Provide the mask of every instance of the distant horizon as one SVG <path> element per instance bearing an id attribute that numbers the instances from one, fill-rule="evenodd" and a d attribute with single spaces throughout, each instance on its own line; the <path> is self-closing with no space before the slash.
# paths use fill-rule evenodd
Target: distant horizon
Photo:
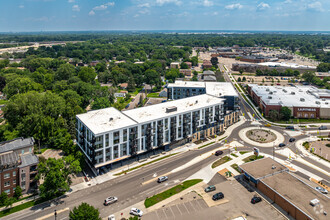
<path id="1" fill-rule="evenodd" d="M 273 34 L 280 33 L 329 33 L 330 35 L 330 30 L 292 30 L 238 30 L 220 30 L 213 29 L 215 30 L 189 29 L 153 29 L 138 30 L 130 29 L 121 29 L 123 30 L 117 29 L 119 30 L 58 30 L 36 31 L 16 31 L 0 32 L 0 34 L 26 34 L 59 33 L 88 33 L 115 32 L 113 33 L 120 32 L 147 32 L 154 33 L 177 33 L 192 34 L 196 33 L 201 34 L 205 33 L 214 34 L 218 34 L 224 32 L 229 34 L 246 33 L 275 33 Z"/>
<path id="2" fill-rule="evenodd" d="M 324 0 L 225 0 L 110 0 L 99 0 L 95 1 L 87 0 L 12 0 L 10 1 L 0 1 L 0 6 L 3 10 L 0 14 L 0 32 L 5 33 L 71 31 L 140 31 L 147 30 L 151 31 L 164 30 L 234 30 L 264 32 L 296 31 L 301 32 L 325 32 L 330 31 L 330 0 Z"/>

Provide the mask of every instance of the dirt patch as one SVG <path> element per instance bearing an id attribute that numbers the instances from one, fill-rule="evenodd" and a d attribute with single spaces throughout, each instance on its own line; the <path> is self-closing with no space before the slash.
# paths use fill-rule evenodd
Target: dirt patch
<path id="1" fill-rule="evenodd" d="M 260 129 L 254 129 L 247 132 L 246 135 L 250 140 L 255 141 L 259 143 L 268 143 L 272 142 L 276 140 L 276 135 L 272 132 L 268 130 Z"/>

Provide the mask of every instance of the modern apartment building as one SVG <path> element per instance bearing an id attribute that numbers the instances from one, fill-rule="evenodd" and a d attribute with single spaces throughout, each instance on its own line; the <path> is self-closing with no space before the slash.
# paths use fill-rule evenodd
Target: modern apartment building
<path id="1" fill-rule="evenodd" d="M 205 82 L 183 81 L 175 81 L 175 83 L 171 83 L 167 85 L 168 93 L 168 99 L 173 100 L 181 99 L 183 98 L 195 96 L 203 94 L 207 94 L 225 99 L 224 104 L 225 110 L 237 110 L 239 107 L 238 102 L 239 100 L 238 95 L 232 84 L 227 82 Z"/>
<path id="2" fill-rule="evenodd" d="M 86 157 L 92 168 L 110 167 L 112 163 L 123 160 L 132 156 L 140 154 L 160 148 L 167 149 L 176 144 L 185 143 L 190 141 L 194 141 L 223 132 L 225 127 L 238 120 L 238 113 L 229 117 L 225 124 L 224 105 L 225 100 L 208 94 L 196 96 L 182 99 L 130 110 L 121 112 L 114 108 L 108 108 L 92 111 L 82 114 L 76 116 L 77 120 L 77 143 Z"/>
<path id="3" fill-rule="evenodd" d="M 10 196 L 12 196 L 15 190 L 18 185 L 22 188 L 22 193 L 26 193 L 37 183 L 34 179 L 37 173 L 37 165 L 39 161 L 37 156 L 33 154 L 34 142 L 34 138 L 18 138 L 12 140 L 0 143 L 0 185 L 1 193 L 6 192 Z"/>

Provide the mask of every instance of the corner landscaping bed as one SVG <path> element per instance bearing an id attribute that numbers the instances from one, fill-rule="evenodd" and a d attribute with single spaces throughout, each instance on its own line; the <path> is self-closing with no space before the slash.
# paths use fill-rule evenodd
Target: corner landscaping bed
<path id="1" fill-rule="evenodd" d="M 173 187 L 161 193 L 155 195 L 151 197 L 146 199 L 144 203 L 146 208 L 150 207 L 178 193 L 202 181 L 202 179 L 195 179 L 191 180 L 188 180 L 179 185 Z"/>
<path id="2" fill-rule="evenodd" d="M 248 157 L 243 159 L 243 160 L 245 163 L 253 161 L 264 158 L 264 156 L 259 156 L 257 157 L 256 155 L 252 155 Z"/>
<path id="3" fill-rule="evenodd" d="M 212 168 L 214 168 L 223 164 L 233 159 L 229 158 L 231 157 L 225 156 L 220 159 L 216 161 L 212 164 Z"/>

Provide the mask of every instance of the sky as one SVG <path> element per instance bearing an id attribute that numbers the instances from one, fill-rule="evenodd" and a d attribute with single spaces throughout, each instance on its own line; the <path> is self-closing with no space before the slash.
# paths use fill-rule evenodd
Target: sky
<path id="1" fill-rule="evenodd" d="M 0 32 L 28 32 L 51 31 L 90 31 L 113 30 L 240 30 L 273 31 L 330 31 L 330 0 L 215 0 L 0 0 Z"/>

